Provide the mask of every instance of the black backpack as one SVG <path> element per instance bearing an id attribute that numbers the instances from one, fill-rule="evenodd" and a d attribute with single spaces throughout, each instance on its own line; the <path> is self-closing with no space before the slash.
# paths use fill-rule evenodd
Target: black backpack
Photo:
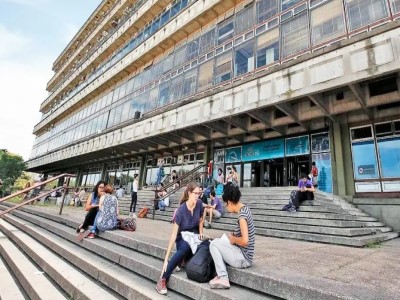
<path id="1" fill-rule="evenodd" d="M 199 245 L 197 250 L 194 256 L 190 260 L 186 266 L 186 273 L 188 278 L 194 281 L 202 283 L 207 282 L 212 279 L 215 275 L 215 266 L 209 249 L 210 241 L 205 241 Z"/>

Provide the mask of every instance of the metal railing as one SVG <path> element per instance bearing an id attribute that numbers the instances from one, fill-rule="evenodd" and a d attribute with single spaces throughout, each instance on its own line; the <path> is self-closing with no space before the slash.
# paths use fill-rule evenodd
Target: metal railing
<path id="1" fill-rule="evenodd" d="M 155 194 L 155 198 L 152 200 L 153 204 L 152 220 L 153 219 L 154 221 L 155 215 L 155 211 L 159 201 L 160 201 L 168 197 L 173 194 L 178 190 L 185 186 L 189 183 L 199 178 L 207 172 L 203 171 L 198 171 L 207 166 L 207 164 L 203 164 L 186 173 L 184 175 L 165 185 L 160 189 L 156 189 L 154 190 Z M 158 193 L 163 190 L 167 191 L 168 192 L 164 195 L 158 198 Z M 174 188 L 171 190 L 170 188 L 175 186 L 178 182 L 179 186 Z M 169 191 L 167 190 L 170 189 Z"/>
<path id="2" fill-rule="evenodd" d="M 65 173 L 51 178 L 45 181 L 30 187 L 22 190 L 0 199 L 0 203 L 17 196 L 37 189 L 43 186 L 60 178 L 66 177 L 65 178 L 63 186 L 58 187 L 52 190 L 40 193 L 32 198 L 29 199 L 10 208 L 0 212 L 0 217 L 10 212 L 23 206 L 31 203 L 37 200 L 49 195 L 54 192 L 63 189 L 63 194 L 59 213 L 61 216 L 66 195 L 69 189 L 74 189 L 74 187 L 69 187 L 69 182 L 71 177 L 76 177 L 76 175 L 72 174 Z"/>

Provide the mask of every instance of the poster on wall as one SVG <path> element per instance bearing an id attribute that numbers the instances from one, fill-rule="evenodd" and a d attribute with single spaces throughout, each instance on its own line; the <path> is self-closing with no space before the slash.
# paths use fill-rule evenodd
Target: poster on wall
<path id="1" fill-rule="evenodd" d="M 216 149 L 218 150 L 214 150 L 214 164 L 223 164 L 224 162 L 224 149 Z"/>
<path id="2" fill-rule="evenodd" d="M 400 177 L 400 140 L 399 136 L 394 138 L 390 138 L 386 139 L 378 140 L 377 145 L 378 143 L 378 151 L 380 160 L 381 174 L 382 178 L 396 178 Z"/>
<path id="3" fill-rule="evenodd" d="M 241 162 L 242 160 L 242 147 L 240 146 L 238 147 L 234 147 L 225 149 L 225 161 L 226 163 L 230 163 Z"/>
<path id="4" fill-rule="evenodd" d="M 318 167 L 318 189 L 325 192 L 331 193 L 333 192 L 332 175 L 331 154 L 332 153 L 322 153 L 318 154 L 314 154 L 312 155 L 312 159 L 316 164 L 317 169 Z"/>
<path id="5" fill-rule="evenodd" d="M 354 177 L 356 180 L 369 179 L 375 179 L 379 177 L 378 172 L 374 141 L 364 141 L 362 142 L 353 142 L 352 145 L 353 169 Z"/>
<path id="6" fill-rule="evenodd" d="M 261 142 L 243 145 L 242 148 L 242 161 L 248 161 L 261 160 L 277 158 L 284 157 L 284 138 L 280 138 L 282 139 L 268 140 Z"/>
<path id="7" fill-rule="evenodd" d="M 329 133 L 327 132 L 323 132 L 325 133 L 321 133 L 313 134 L 311 136 L 311 149 L 313 153 L 324 152 L 330 151 L 330 146 Z"/>
<path id="8" fill-rule="evenodd" d="M 307 135 L 303 136 L 302 136 L 290 138 L 286 138 L 286 156 L 293 156 L 309 154 L 310 151 L 309 136 Z"/>

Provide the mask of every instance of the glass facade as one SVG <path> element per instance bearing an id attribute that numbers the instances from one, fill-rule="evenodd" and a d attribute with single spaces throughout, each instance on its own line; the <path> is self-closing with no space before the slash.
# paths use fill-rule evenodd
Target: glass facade
<path id="1" fill-rule="evenodd" d="M 56 125 L 47 132 L 37 137 L 32 151 L 31 158 L 39 156 L 78 140 L 100 133 L 105 129 L 112 128 L 148 112 L 191 96 L 217 85 L 225 83 L 258 69 L 267 67 L 272 64 L 280 63 L 304 52 L 310 51 L 314 47 L 340 39 L 354 31 L 388 18 L 390 13 L 387 2 L 382 0 L 355 1 L 339 0 L 284 1 L 272 0 L 260 0 L 241 9 L 236 9 L 235 13 L 211 28 L 207 27 L 195 37 L 178 46 L 174 51 L 113 90 L 101 96 L 89 105 L 83 108 Z M 192 1 L 173 1 L 172 7 L 159 15 L 138 31 L 134 37 L 108 60 L 103 62 L 86 80 L 65 98 L 69 99 L 84 87 L 117 63 L 127 54 L 134 49 L 187 7 Z M 397 2 L 391 1 L 393 8 Z"/>
<path id="2" fill-rule="evenodd" d="M 352 150 L 353 166 L 353 171 L 355 182 L 366 181 L 386 181 L 400 178 L 400 120 L 393 121 L 358 127 L 350 128 Z"/>

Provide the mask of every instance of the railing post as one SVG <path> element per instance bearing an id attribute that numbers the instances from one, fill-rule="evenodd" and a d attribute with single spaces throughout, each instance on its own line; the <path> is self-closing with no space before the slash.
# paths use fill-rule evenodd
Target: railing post
<path id="1" fill-rule="evenodd" d="M 70 181 L 70 177 L 66 177 L 66 179 L 64 183 L 64 188 L 61 204 L 59 214 L 60 216 L 62 213 L 63 207 L 65 199 L 68 189 L 69 181 Z"/>

